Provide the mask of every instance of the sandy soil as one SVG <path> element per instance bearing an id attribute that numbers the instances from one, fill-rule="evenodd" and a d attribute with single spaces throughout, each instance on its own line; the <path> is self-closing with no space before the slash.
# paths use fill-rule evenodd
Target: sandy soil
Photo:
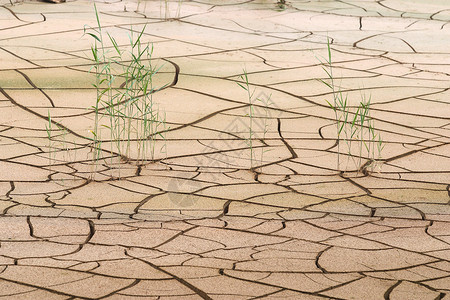
<path id="1" fill-rule="evenodd" d="M 130 32 L 144 32 L 141 42 L 153 45 L 151 65 L 159 69 L 153 80 L 152 104 L 159 115 L 158 132 L 149 138 L 155 154 L 142 164 L 136 139 L 120 155 L 107 128 L 101 125 L 101 158 L 93 164 L 93 135 L 97 94 L 91 49 L 94 40 L 83 29 L 97 27 L 93 2 L 74 1 L 58 4 L 30 1 L 13 2 L 0 0 L 0 296 L 10 299 L 448 299 L 450 292 L 450 135 L 449 66 L 450 14 L 447 1 L 293 1 L 280 8 L 272 1 L 216 0 L 169 2 L 167 9 L 162 1 L 117 1 L 96 3 L 103 31 L 111 34 L 124 51 L 128 49 Z M 317 79 L 328 80 L 320 62 L 328 58 L 326 41 L 330 42 L 335 83 L 347 98 L 351 117 L 362 100 L 371 98 L 370 117 L 373 133 L 363 126 L 364 143 L 344 141 L 354 132 L 348 125 L 337 140 L 335 114 L 326 101 L 333 103 L 333 91 Z M 250 106 L 246 91 L 238 86 L 245 69 L 254 99 Z M 104 109 L 100 111 L 100 125 L 110 124 Z M 125 80 L 118 76 L 113 86 L 124 84 Z M 112 43 L 106 43 L 109 53 L 113 53 Z M 383 150 L 377 151 L 380 136 Z"/>

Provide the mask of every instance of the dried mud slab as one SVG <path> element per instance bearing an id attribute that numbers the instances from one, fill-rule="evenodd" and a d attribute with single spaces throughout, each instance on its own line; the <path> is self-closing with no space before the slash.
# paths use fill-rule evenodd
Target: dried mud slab
<path id="1" fill-rule="evenodd" d="M 142 42 L 153 44 L 152 65 L 160 68 L 152 83 L 157 90 L 151 98 L 164 116 L 165 128 L 154 140 L 154 159 L 140 164 L 137 141 L 131 141 L 128 156 L 118 156 L 103 126 L 101 157 L 94 165 L 92 135 L 97 95 L 91 55 L 92 38 L 84 33 L 84 28 L 97 27 L 92 1 L 69 1 L 58 5 L 44 2 L 0 0 L 0 296 L 9 299 L 448 299 L 450 292 L 450 120 L 449 64 L 450 15 L 446 1 L 286 1 L 285 6 L 271 1 L 188 1 L 96 2 L 102 25 L 123 48 L 129 45 L 130 30 L 143 33 Z M 371 99 L 370 117 L 385 146 L 374 170 L 358 168 L 368 165 L 368 157 L 350 159 L 337 139 L 335 116 L 325 100 L 334 99 L 329 88 L 316 79 L 327 79 L 319 61 L 327 56 L 327 41 L 333 54 L 334 77 L 353 108 L 365 97 Z M 245 69 L 258 101 L 251 108 L 245 91 L 236 84 Z M 109 125 L 103 116 L 100 125 Z"/>

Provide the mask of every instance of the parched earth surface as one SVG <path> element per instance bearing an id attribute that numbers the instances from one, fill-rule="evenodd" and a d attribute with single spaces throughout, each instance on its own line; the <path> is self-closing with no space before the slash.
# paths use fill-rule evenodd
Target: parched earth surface
<path id="1" fill-rule="evenodd" d="M 0 1 L 0 297 L 13 299 L 450 299 L 450 76 L 450 11 L 447 0 L 288 1 L 284 8 L 268 0 L 215 0 L 171 2 L 149 1 L 140 3 L 124 1 L 96 2 L 108 53 L 115 54 L 106 32 L 113 36 L 122 52 L 143 29 L 142 44 L 153 44 L 151 65 L 159 71 L 152 77 L 153 135 L 148 136 L 147 160 L 142 157 L 142 140 L 135 136 L 136 128 L 130 130 L 131 138 L 121 153 L 109 131 L 108 105 L 100 103 L 98 114 L 98 142 L 93 141 L 97 93 L 95 70 L 91 50 L 95 38 L 85 33 L 98 34 L 93 2 L 74 1 L 58 4 L 29 1 Z M 335 114 L 326 102 L 334 103 L 332 90 L 319 79 L 331 84 L 326 72 L 332 70 L 336 89 L 347 99 L 349 123 L 343 127 L 338 141 Z M 351 124 L 360 101 L 372 101 L 367 118 L 374 131 Z M 243 73 L 247 72 L 252 106 L 245 90 Z M 125 84 L 125 77 L 116 76 L 116 92 Z M 326 43 L 330 44 L 332 67 L 320 64 L 329 59 Z M 98 147 L 99 161 L 92 159 Z M 129 64 L 125 53 L 121 65 Z M 344 120 L 345 115 L 337 109 L 336 114 Z M 133 122 L 141 118 L 135 111 Z"/>

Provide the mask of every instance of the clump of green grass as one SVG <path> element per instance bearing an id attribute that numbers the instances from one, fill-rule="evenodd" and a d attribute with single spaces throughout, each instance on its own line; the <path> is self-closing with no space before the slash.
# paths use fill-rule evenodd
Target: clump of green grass
<path id="1" fill-rule="evenodd" d="M 332 56 L 329 38 L 327 41 L 327 47 L 328 57 L 323 61 L 322 59 L 323 69 L 327 73 L 328 81 L 319 80 L 332 90 L 333 102 L 325 100 L 334 113 L 336 124 L 337 146 L 338 151 L 337 160 L 337 170 L 342 171 L 348 171 L 350 162 L 352 163 L 357 172 L 361 171 L 367 174 L 369 168 L 372 172 L 381 160 L 381 153 L 384 147 L 383 141 L 379 132 L 375 131 L 374 120 L 371 116 L 371 96 L 368 100 L 365 95 L 361 94 L 361 100 L 357 107 L 349 105 L 348 96 L 343 94 L 340 86 L 336 83 L 333 71 Z M 341 158 L 344 154 L 347 159 L 343 168 Z M 345 155 L 343 151 L 342 142 L 344 142 L 345 150 Z"/>
<path id="2" fill-rule="evenodd" d="M 104 142 L 101 137 L 102 128 L 106 129 L 110 138 L 108 142 L 110 147 L 111 165 L 115 156 L 119 157 L 124 161 L 134 161 L 138 164 L 145 164 L 147 160 L 154 158 L 156 137 L 163 137 L 162 130 L 165 126 L 165 118 L 153 100 L 153 94 L 156 90 L 153 86 L 153 77 L 160 70 L 152 65 L 152 59 L 153 47 L 148 44 L 141 43 L 145 30 L 145 26 L 135 39 L 132 29 L 129 38 L 131 50 L 127 51 L 121 49 L 115 39 L 108 32 L 106 40 L 101 26 L 97 9 L 94 4 L 97 23 L 97 28 L 85 28 L 85 33 L 91 36 L 94 40 L 94 44 L 91 48 L 94 64 L 93 69 L 96 75 L 96 81 L 93 85 L 97 92 L 96 104 L 92 107 L 95 115 L 92 136 L 93 159 L 95 167 L 102 156 L 102 146 Z M 133 159 L 130 147 L 137 147 L 137 154 Z M 113 46 L 107 47 L 106 42 Z M 120 177 L 120 162 L 118 168 Z"/>

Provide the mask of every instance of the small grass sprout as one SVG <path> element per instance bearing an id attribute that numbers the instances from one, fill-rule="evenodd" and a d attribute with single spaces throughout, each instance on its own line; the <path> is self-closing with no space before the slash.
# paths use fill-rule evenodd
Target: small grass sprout
<path id="1" fill-rule="evenodd" d="M 46 130 L 48 145 L 48 154 L 49 166 L 50 172 L 52 169 L 52 154 L 53 150 L 52 131 L 52 122 L 51 118 L 50 111 L 48 111 L 48 122 L 45 126 Z"/>
<path id="2" fill-rule="evenodd" d="M 253 131 L 253 127 L 254 105 L 254 97 L 255 89 L 251 89 L 249 84 L 248 75 L 245 69 L 244 68 L 243 73 L 243 74 L 239 76 L 239 79 L 243 81 L 243 83 L 236 82 L 241 88 L 245 90 L 247 94 L 248 106 L 248 112 L 246 116 L 249 120 L 248 131 L 249 129 L 249 134 L 245 141 L 250 151 L 250 165 L 252 170 L 253 170 L 254 164 L 254 160 L 253 137 L 254 133 Z"/>
<path id="3" fill-rule="evenodd" d="M 256 172 L 256 162 L 258 162 L 257 156 L 259 159 L 259 166 L 263 165 L 263 156 L 266 151 L 264 147 L 266 135 L 268 131 L 269 108 L 273 103 L 271 99 L 271 94 L 267 97 L 255 97 L 256 89 L 251 89 L 248 76 L 246 69 L 243 69 L 243 74 L 238 77 L 243 82 L 236 82 L 242 89 L 246 91 L 248 104 L 248 113 L 245 115 L 248 119 L 248 135 L 245 140 L 245 141 L 250 151 L 250 169 Z M 260 156 L 258 155 L 256 147 L 254 147 L 254 140 L 260 140 L 262 143 Z M 264 112 L 260 113 L 259 107 L 263 107 Z M 258 135 L 261 130 L 262 136 Z"/>
<path id="4" fill-rule="evenodd" d="M 160 18 L 167 21 L 168 20 L 179 19 L 181 16 L 181 9 L 183 1 L 184 0 L 177 0 L 177 6 L 175 16 L 174 18 L 171 17 L 170 10 L 170 2 L 172 1 L 166 0 L 160 0 L 159 3 Z M 141 3 L 142 0 L 138 0 L 138 3 L 137 7 L 136 12 L 139 12 Z M 145 0 L 144 5 L 143 12 L 145 12 L 147 3 Z"/>
<path id="5" fill-rule="evenodd" d="M 62 163 L 64 164 L 72 161 L 76 161 L 76 146 L 69 150 L 69 142 L 67 139 L 68 131 L 64 126 L 53 120 L 51 116 L 50 111 L 48 111 L 47 122 L 45 125 L 47 137 L 48 144 L 47 148 L 48 148 L 49 169 L 51 173 L 52 171 L 53 165 Z M 77 144 L 74 142 L 70 142 L 73 146 Z M 57 160 L 56 156 L 58 153 L 59 155 Z M 56 128 L 53 126 L 55 124 Z"/>

